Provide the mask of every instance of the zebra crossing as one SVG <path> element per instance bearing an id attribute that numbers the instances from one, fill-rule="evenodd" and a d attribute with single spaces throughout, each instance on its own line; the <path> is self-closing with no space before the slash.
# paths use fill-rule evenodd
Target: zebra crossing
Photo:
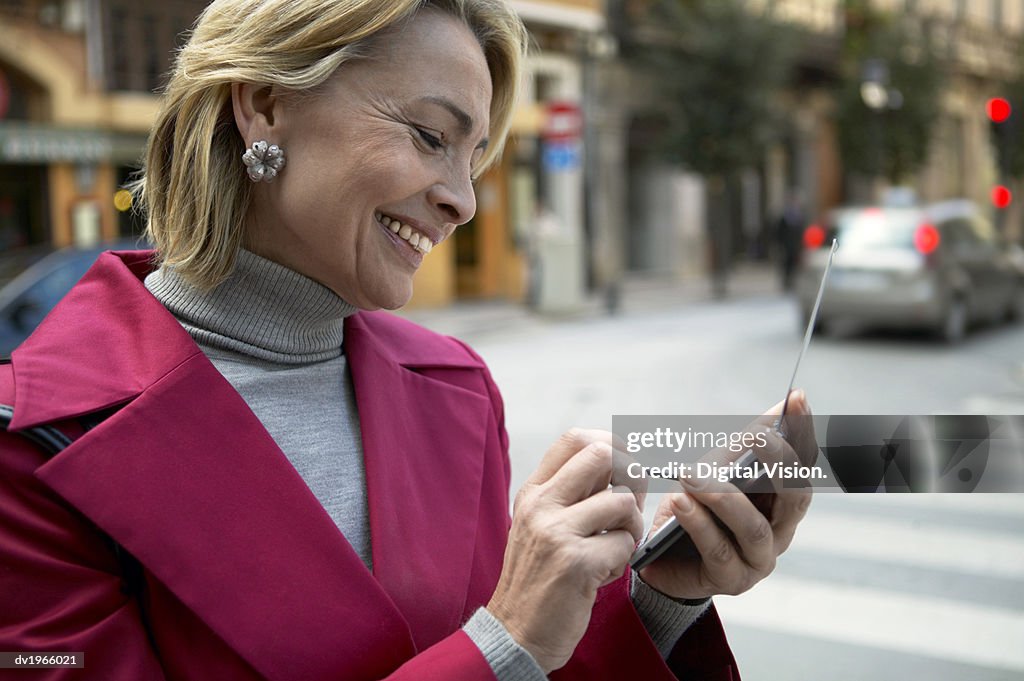
<path id="1" fill-rule="evenodd" d="M 780 560 L 776 573 L 743 596 L 715 598 L 745 681 L 880 681 L 916 679 L 943 681 L 1024 681 L 1024 494 L 856 495 L 819 493 L 791 548 Z M 470 339 L 487 361 L 504 397 L 515 493 L 533 470 L 555 437 L 570 425 L 610 428 L 613 414 L 736 414 L 779 398 L 799 348 L 795 305 L 781 297 L 761 297 L 625 313 L 616 318 L 560 322 L 536 320 Z M 806 358 L 799 379 L 817 414 L 1018 414 L 1024 389 L 1019 370 L 1024 325 L 981 333 L 953 349 L 916 337 L 869 335 L 818 339 Z M 1020 475 L 1020 460 L 989 457 L 986 476 Z M 659 499 L 647 500 L 645 516 L 649 527 Z"/>
<path id="2" fill-rule="evenodd" d="M 922 678 L 939 680 L 1004 681 L 1024 679 L 1024 495 L 857 495 L 819 494 L 789 551 L 780 559 L 776 572 L 745 595 L 715 598 L 745 681 L 824 679 L 840 681 Z"/>

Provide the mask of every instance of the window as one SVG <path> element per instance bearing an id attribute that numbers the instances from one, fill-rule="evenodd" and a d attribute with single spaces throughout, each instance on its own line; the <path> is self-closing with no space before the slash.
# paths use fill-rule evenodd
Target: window
<path id="1" fill-rule="evenodd" d="M 997 29 L 1001 29 L 1004 23 L 1003 4 L 1003 0 L 991 0 L 990 18 L 992 22 L 992 26 Z"/>
<path id="2" fill-rule="evenodd" d="M 181 45 L 183 36 L 206 4 L 204 0 L 165 0 L 159 3 L 139 3 L 132 0 L 111 0 L 103 3 L 103 48 L 105 57 L 107 89 L 151 92 L 161 87 L 166 74 L 170 70 L 175 49 Z"/>

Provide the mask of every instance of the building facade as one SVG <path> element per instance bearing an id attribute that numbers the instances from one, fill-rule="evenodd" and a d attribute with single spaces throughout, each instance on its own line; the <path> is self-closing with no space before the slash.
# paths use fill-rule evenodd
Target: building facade
<path id="1" fill-rule="evenodd" d="M 477 214 L 473 220 L 456 231 L 454 238 L 440 248 L 441 257 L 425 262 L 418 276 L 412 305 L 441 305 L 456 299 L 505 299 L 525 301 L 542 310 L 556 312 L 574 309 L 584 297 L 591 265 L 591 222 L 587 186 L 598 169 L 587 161 L 594 123 L 587 108 L 593 93 L 591 66 L 596 43 L 606 34 L 606 17 L 602 0 L 510 0 L 531 33 L 532 44 L 524 75 L 523 91 L 513 125 L 512 136 L 501 162 L 477 182 Z"/>
<path id="2" fill-rule="evenodd" d="M 41 243 L 63 246 L 107 240 L 138 231 L 137 218 L 115 206 L 114 195 L 137 165 L 157 104 L 155 91 L 168 68 L 171 51 L 203 4 L 181 0 L 130 3 L 117 0 L 4 0 L 0 5 L 0 246 L 4 249 Z M 117 205 L 128 209 L 123 196 Z"/>
<path id="3" fill-rule="evenodd" d="M 769 227 L 781 212 L 788 192 L 802 196 L 807 214 L 812 221 L 840 203 L 877 201 L 885 187 L 880 179 L 854 177 L 844 169 L 839 147 L 835 97 L 848 4 L 842 0 L 745 0 L 751 11 L 768 13 L 778 20 L 800 28 L 804 37 L 797 50 L 796 74 L 792 88 L 779 94 L 786 112 L 786 126 L 780 139 L 767 151 L 761 164 L 740 175 L 731 188 L 731 218 L 713 229 L 727 229 L 735 257 L 760 257 L 771 251 Z M 939 115 L 930 143 L 927 163 L 907 180 L 922 201 L 966 197 L 986 206 L 997 176 L 995 150 L 990 140 L 984 102 L 999 94 L 1003 83 L 1020 72 L 1024 26 L 1024 0 L 869 0 L 871 9 L 919 26 L 933 37 L 946 80 L 935 106 Z M 685 278 L 706 275 L 709 264 L 707 197 L 705 178 L 686 172 L 683 167 L 630 162 L 628 178 L 631 221 L 621 238 L 628 269 Z M 633 73 L 624 81 L 626 119 L 635 123 L 658 88 Z M 1018 199 L 1002 217 L 1007 237 L 1022 240 L 1022 202 Z M 645 0 L 623 0 L 617 4 L 643 17 Z M 626 143 L 629 156 L 642 141 L 632 125 Z"/>
<path id="4" fill-rule="evenodd" d="M 81 245 L 140 232 L 141 222 L 119 190 L 138 167 L 147 134 L 157 112 L 159 92 L 175 51 L 206 2 L 187 0 L 0 0 L 0 251 L 36 244 Z M 524 85 L 525 94 L 514 121 L 513 137 L 503 160 L 477 183 L 478 215 L 426 259 L 418 277 L 413 305 L 443 305 L 457 299 L 524 299 L 533 294 L 539 307 L 554 309 L 572 308 L 583 295 L 587 272 L 584 128 L 551 132 L 552 112 L 582 112 L 594 36 L 605 30 L 602 0 L 512 0 L 534 37 Z"/>

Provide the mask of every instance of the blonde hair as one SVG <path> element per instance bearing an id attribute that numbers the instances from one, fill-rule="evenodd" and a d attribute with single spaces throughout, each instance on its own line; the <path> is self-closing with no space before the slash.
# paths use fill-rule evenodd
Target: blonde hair
<path id="1" fill-rule="evenodd" d="M 220 284 L 233 270 L 236 254 L 244 239 L 244 221 L 251 197 L 251 185 L 240 159 L 246 145 L 236 127 L 231 102 L 231 83 L 273 84 L 292 92 L 308 91 L 325 82 L 343 62 L 366 55 L 371 37 L 412 18 L 422 8 L 436 8 L 461 20 L 473 33 L 483 49 L 491 74 L 493 94 L 490 109 L 490 143 L 475 171 L 478 175 L 499 157 L 510 127 L 528 35 L 521 21 L 505 0 L 214 0 L 198 18 L 189 41 L 178 53 L 148 145 L 141 175 L 131 186 L 137 205 L 147 213 L 146 235 L 156 248 L 159 261 L 172 266 L 192 284 L 207 290 Z"/>

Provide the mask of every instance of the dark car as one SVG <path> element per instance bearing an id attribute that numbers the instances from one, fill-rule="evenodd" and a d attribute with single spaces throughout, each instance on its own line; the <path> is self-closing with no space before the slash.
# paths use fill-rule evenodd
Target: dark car
<path id="1" fill-rule="evenodd" d="M 12 272 L 19 264 L 27 266 L 0 288 L 0 357 L 6 357 L 25 340 L 64 295 L 72 288 L 91 266 L 102 252 L 109 250 L 129 250 L 145 248 L 144 242 L 136 240 L 125 240 L 86 248 L 66 248 L 45 254 L 43 249 L 5 254 L 0 258 L 0 271 Z"/>
<path id="2" fill-rule="evenodd" d="M 55 248 L 48 244 L 35 245 L 6 250 L 0 254 L 0 289 L 24 271 L 30 266 L 56 250 Z"/>
<path id="3" fill-rule="evenodd" d="M 999 238 L 989 219 L 971 201 L 954 200 L 917 207 L 864 207 L 836 209 L 823 225 L 812 225 L 805 234 L 805 251 L 796 289 L 805 321 L 809 316 L 832 238 L 838 238 L 839 244 L 818 320 L 824 326 L 837 321 L 853 321 L 871 325 L 930 329 L 949 342 L 959 341 L 973 323 L 1024 317 L 1024 272 L 1018 252 Z"/>

